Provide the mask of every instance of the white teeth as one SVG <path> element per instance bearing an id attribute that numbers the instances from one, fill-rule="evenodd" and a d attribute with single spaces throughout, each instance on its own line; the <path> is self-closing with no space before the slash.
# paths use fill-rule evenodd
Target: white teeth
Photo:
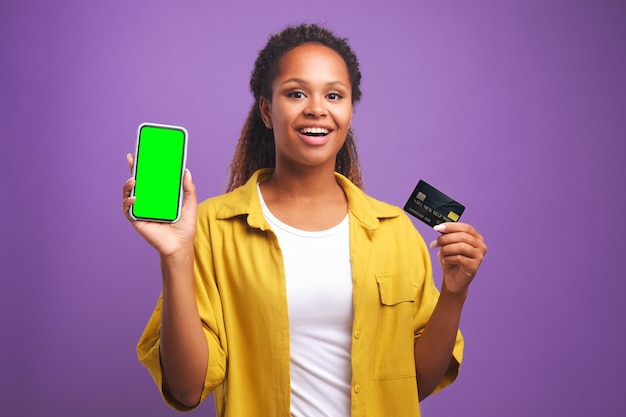
<path id="1" fill-rule="evenodd" d="M 329 130 L 328 129 L 312 127 L 308 127 L 300 129 L 300 132 L 304 134 L 328 134 Z"/>

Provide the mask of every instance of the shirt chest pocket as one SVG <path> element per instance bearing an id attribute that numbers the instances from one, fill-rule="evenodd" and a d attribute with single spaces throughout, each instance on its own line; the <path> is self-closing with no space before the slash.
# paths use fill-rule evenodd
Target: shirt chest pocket
<path id="1" fill-rule="evenodd" d="M 413 317 L 414 305 L 418 288 L 412 281 L 409 271 L 404 273 L 382 274 L 376 274 L 379 293 L 378 319 L 375 356 L 374 354 L 374 375 L 376 380 L 415 377 L 414 355 L 413 350 L 414 340 Z"/>

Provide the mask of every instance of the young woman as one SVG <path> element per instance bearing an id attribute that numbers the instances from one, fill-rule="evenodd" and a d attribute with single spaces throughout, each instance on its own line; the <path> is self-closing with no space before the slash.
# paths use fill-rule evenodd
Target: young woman
<path id="1" fill-rule="evenodd" d="M 427 247 L 407 216 L 398 208 L 368 197 L 361 189 L 361 177 L 351 124 L 353 106 L 360 98 L 360 74 L 357 59 L 345 40 L 316 25 L 302 25 L 288 28 L 271 37 L 257 59 L 250 84 L 255 100 L 241 134 L 231 166 L 229 192 L 197 204 L 194 184 L 188 171 L 184 179 L 185 198 L 181 221 L 171 224 L 131 221 L 134 227 L 160 254 L 164 291 L 138 345 L 138 356 L 150 372 L 168 404 L 182 411 L 193 408 L 214 391 L 218 416 L 419 416 L 419 400 L 454 381 L 462 356 L 463 340 L 457 329 L 468 288 L 487 250 L 482 238 L 469 224 L 447 223 L 437 227 L 441 234 L 433 243 L 444 273 L 441 291 L 435 289 Z M 127 214 L 135 199 L 128 197 L 135 182 L 131 179 L 123 185 L 123 211 Z"/>

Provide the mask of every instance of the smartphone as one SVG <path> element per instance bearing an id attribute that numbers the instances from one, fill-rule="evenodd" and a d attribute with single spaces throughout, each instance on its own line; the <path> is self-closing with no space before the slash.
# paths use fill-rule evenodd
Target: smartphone
<path id="1" fill-rule="evenodd" d="M 186 164 L 188 134 L 185 128 L 179 126 L 151 123 L 141 123 L 138 128 L 133 170 L 133 176 L 136 182 L 130 195 L 137 197 L 129 212 L 131 219 L 171 223 L 179 220 L 182 209 L 183 193 L 182 185 Z"/>

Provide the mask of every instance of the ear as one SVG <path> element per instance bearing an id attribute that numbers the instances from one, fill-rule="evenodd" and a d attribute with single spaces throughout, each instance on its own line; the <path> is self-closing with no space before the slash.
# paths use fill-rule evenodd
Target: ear
<path id="1" fill-rule="evenodd" d="M 264 97 L 260 97 L 259 104 L 259 108 L 261 115 L 263 121 L 267 128 L 270 129 L 272 128 L 272 122 L 270 114 L 270 109 L 271 103 L 269 100 Z"/>

